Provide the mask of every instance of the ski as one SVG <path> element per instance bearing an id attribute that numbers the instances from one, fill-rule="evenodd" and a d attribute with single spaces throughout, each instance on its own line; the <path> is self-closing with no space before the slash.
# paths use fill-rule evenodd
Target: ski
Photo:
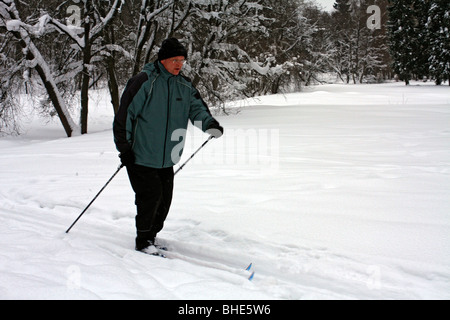
<path id="1" fill-rule="evenodd" d="M 255 272 L 251 270 L 253 266 L 253 263 L 250 263 L 248 267 L 244 270 L 252 273 L 250 275 L 248 278 L 249 281 L 252 281 L 255 275 Z"/>
<path id="2" fill-rule="evenodd" d="M 214 262 L 202 260 L 198 258 L 191 257 L 178 253 L 171 251 L 166 247 L 161 245 L 157 245 L 153 247 L 155 247 L 156 251 L 147 252 L 141 251 L 145 254 L 158 257 L 172 259 L 178 259 L 186 261 L 207 267 L 212 268 L 221 269 L 225 271 L 232 272 L 237 274 L 241 274 L 243 275 L 241 270 L 225 265 L 220 265 Z M 243 271 L 245 271 L 245 275 L 249 281 L 253 281 L 256 272 L 252 270 L 253 266 L 253 263 L 250 263 Z"/>
<path id="3" fill-rule="evenodd" d="M 168 257 L 164 254 L 160 252 L 154 252 L 156 253 L 151 253 L 150 255 L 163 258 L 167 258 Z"/>
<path id="4" fill-rule="evenodd" d="M 166 258 L 168 257 L 164 254 L 160 252 L 152 252 L 138 251 L 139 252 L 149 256 L 161 257 L 162 258 Z"/>
<path id="5" fill-rule="evenodd" d="M 167 251 L 167 248 L 160 248 L 157 246 L 153 246 L 154 250 L 149 250 L 149 248 L 143 250 L 139 250 L 137 251 L 143 253 L 147 255 L 159 257 L 163 258 L 167 258 L 167 257 L 164 252 L 165 251 Z"/>

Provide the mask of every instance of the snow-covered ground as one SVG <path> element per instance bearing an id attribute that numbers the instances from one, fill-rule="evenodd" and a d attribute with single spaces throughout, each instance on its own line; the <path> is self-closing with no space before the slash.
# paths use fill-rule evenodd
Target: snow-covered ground
<path id="1" fill-rule="evenodd" d="M 99 92 L 93 92 L 91 107 L 90 134 L 67 139 L 58 121 L 43 126 L 38 118 L 29 117 L 24 136 L 0 138 L 0 299 L 450 299 L 450 87 L 415 83 L 408 88 L 400 83 L 375 85 L 327 85 L 310 88 L 299 94 L 269 96 L 240 103 L 240 113 L 219 118 L 227 133 L 221 140 L 214 140 L 176 176 L 174 203 L 159 241 L 170 247 L 171 259 L 148 256 L 134 251 L 134 198 L 124 169 L 118 175 L 68 235 L 64 232 L 114 172 L 119 163 L 111 132 L 112 113 L 108 97 Z M 207 138 L 200 132 L 191 128 L 183 161 Z M 251 261 L 256 274 L 251 282 L 244 270 Z"/>

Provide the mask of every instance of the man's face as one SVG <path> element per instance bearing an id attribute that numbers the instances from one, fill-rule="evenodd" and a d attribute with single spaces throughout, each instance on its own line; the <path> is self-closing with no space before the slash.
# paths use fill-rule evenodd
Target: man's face
<path id="1" fill-rule="evenodd" d="M 176 76 L 180 73 L 182 69 L 185 62 L 185 57 L 183 56 L 176 56 L 178 57 L 173 57 L 163 60 L 161 60 L 161 62 L 167 71 L 172 74 Z"/>

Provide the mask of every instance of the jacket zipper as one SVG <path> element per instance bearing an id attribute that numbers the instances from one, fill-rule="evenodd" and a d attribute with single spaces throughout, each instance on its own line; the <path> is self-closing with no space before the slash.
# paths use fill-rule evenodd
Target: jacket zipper
<path id="1" fill-rule="evenodd" d="M 167 109 L 166 128 L 165 139 L 164 144 L 163 161 L 162 166 L 164 169 L 165 163 L 166 150 L 168 131 L 169 122 L 170 110 L 170 77 L 167 81 L 168 92 Z"/>
<path id="2" fill-rule="evenodd" d="M 134 127 L 133 140 L 131 149 L 134 150 L 134 146 L 136 141 L 136 136 L 137 130 L 139 119 L 136 119 L 136 122 Z"/>

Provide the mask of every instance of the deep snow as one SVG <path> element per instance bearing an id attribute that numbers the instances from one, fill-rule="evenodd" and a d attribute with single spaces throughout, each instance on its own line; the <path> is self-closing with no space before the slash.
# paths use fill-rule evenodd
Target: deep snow
<path id="1" fill-rule="evenodd" d="M 310 88 L 301 93 L 263 97 L 238 103 L 240 113 L 218 118 L 227 130 L 224 137 L 211 143 L 176 176 L 174 203 L 160 239 L 175 255 L 172 260 L 148 256 L 134 251 L 134 201 L 125 170 L 121 172 L 68 235 L 64 232 L 114 172 L 119 164 L 111 133 L 112 113 L 108 98 L 101 92 L 92 92 L 90 123 L 90 134 L 66 139 L 58 121 L 43 126 L 40 119 L 29 116 L 25 135 L 0 138 L 0 299 L 450 299 L 450 87 L 418 83 L 408 87 L 398 83 L 373 85 L 327 85 Z M 208 137 L 191 127 L 183 161 Z M 256 277 L 250 282 L 244 269 L 252 261 Z"/>

